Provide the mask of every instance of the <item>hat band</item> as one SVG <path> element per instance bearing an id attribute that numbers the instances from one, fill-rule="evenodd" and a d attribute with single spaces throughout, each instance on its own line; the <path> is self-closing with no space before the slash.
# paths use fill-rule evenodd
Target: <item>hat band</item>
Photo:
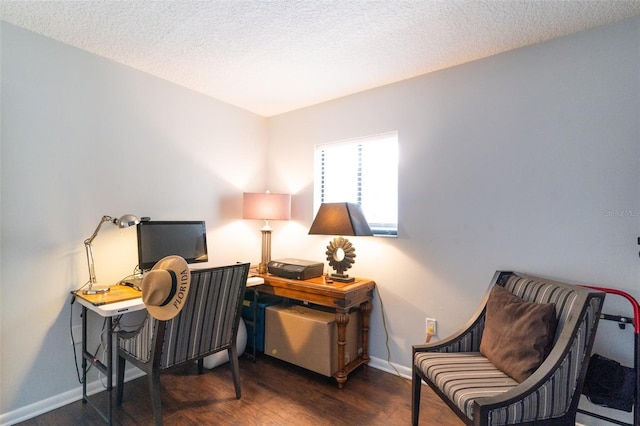
<path id="1" fill-rule="evenodd" d="M 172 283 L 171 285 L 171 289 L 168 296 L 167 297 L 163 303 L 158 306 L 164 306 L 170 303 L 177 291 L 177 280 L 176 275 L 174 271 L 170 269 L 166 271 L 170 274 Z"/>

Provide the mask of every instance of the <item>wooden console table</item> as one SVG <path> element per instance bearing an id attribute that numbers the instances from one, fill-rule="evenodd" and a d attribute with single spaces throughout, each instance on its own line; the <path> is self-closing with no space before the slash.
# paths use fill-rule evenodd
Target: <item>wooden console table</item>
<path id="1" fill-rule="evenodd" d="M 332 308 L 336 310 L 336 321 L 338 333 L 337 341 L 338 349 L 338 370 L 334 375 L 339 388 L 343 387 L 349 373 L 361 365 L 368 364 L 369 360 L 368 348 L 369 344 L 369 327 L 373 293 L 375 281 L 364 278 L 357 278 L 351 283 L 343 283 L 337 282 L 325 283 L 323 276 L 306 280 L 288 279 L 269 274 L 256 274 L 265 281 L 256 289 L 260 292 Z M 349 321 L 349 312 L 357 308 L 360 312 L 362 331 L 362 353 L 355 359 L 345 365 L 346 327 Z"/>

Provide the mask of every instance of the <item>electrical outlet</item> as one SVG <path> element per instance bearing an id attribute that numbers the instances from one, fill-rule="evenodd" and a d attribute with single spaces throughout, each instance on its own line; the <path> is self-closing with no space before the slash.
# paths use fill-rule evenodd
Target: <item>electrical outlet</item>
<path id="1" fill-rule="evenodd" d="M 426 318 L 426 334 L 431 335 L 436 335 L 437 333 L 437 323 L 436 319 L 428 318 Z"/>
<path id="2" fill-rule="evenodd" d="M 71 332 L 73 337 L 73 341 L 71 342 L 72 346 L 75 342 L 76 345 L 82 343 L 82 326 L 80 325 L 76 325 L 71 328 Z"/>

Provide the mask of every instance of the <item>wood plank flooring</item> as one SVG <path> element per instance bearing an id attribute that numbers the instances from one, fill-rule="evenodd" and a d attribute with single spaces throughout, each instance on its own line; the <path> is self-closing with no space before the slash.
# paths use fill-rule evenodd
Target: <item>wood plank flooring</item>
<path id="1" fill-rule="evenodd" d="M 410 394 L 410 381 L 364 365 L 353 372 L 342 390 L 338 389 L 335 380 L 303 369 L 267 356 L 259 356 L 255 362 L 245 357 L 240 357 L 242 399 L 236 400 L 229 366 L 225 364 L 198 376 L 195 364 L 165 373 L 161 376 L 163 421 L 165 425 L 263 425 L 268 426 L 291 425 L 411 425 Z M 125 384 L 124 404 L 114 407 L 114 425 L 153 425 L 147 378 L 142 377 Z M 90 405 L 79 401 L 19 424 L 23 426 L 88 425 L 106 425 Z M 460 426 L 464 423 L 427 387 L 423 386 L 420 420 L 422 425 Z M 107 393 L 103 392 L 91 398 L 103 407 Z"/>

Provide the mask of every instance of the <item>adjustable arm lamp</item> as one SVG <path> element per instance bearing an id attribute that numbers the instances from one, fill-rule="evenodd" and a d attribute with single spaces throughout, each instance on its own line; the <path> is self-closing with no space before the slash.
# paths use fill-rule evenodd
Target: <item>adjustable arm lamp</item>
<path id="1" fill-rule="evenodd" d="M 329 264 L 337 272 L 330 277 L 335 281 L 342 282 L 352 282 L 356 279 L 343 273 L 355 263 L 355 249 L 349 240 L 342 235 L 357 236 L 372 236 L 373 234 L 359 204 L 342 202 L 343 203 L 322 203 L 309 231 L 309 234 L 328 235 L 338 235 L 328 244 L 326 253 Z"/>
<path id="2" fill-rule="evenodd" d="M 267 273 L 267 266 L 271 258 L 271 233 L 272 229 L 268 220 L 290 220 L 291 195 L 287 194 L 272 194 L 268 191 L 265 193 L 243 193 L 243 219 L 257 219 L 264 220 L 264 225 L 261 229 L 262 237 L 262 244 L 261 261 L 258 268 L 258 273 L 262 274 Z"/>
<path id="3" fill-rule="evenodd" d="M 109 216 L 103 216 L 92 235 L 84 241 L 86 252 L 89 274 L 89 288 L 83 291 L 84 294 L 97 294 L 106 292 L 110 290 L 110 287 L 99 287 L 94 288 L 96 281 L 95 271 L 91 244 L 98 234 L 102 226 L 106 222 L 111 222 L 121 228 L 125 228 L 139 223 L 139 220 L 135 215 L 128 214 L 116 219 Z"/>

